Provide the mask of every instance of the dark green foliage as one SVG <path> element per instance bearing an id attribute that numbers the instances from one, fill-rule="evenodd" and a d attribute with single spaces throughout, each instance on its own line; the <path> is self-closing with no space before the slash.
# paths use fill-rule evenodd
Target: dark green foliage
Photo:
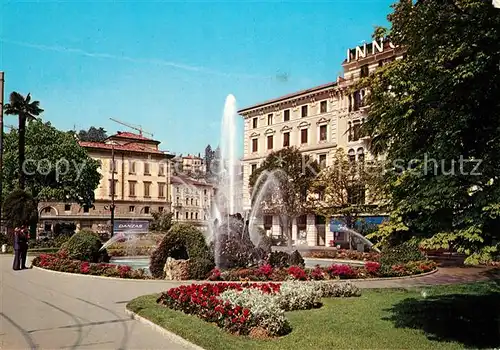
<path id="1" fill-rule="evenodd" d="M 304 267 L 305 265 L 304 259 L 302 257 L 298 250 L 296 250 L 290 255 L 289 260 L 289 264 L 292 266 L 299 266 Z"/>
<path id="2" fill-rule="evenodd" d="M 60 251 L 66 251 L 71 259 L 92 262 L 109 262 L 109 257 L 107 254 L 106 250 L 100 251 L 102 244 L 98 236 L 93 231 L 82 230 L 75 234 L 65 243 L 61 245 Z"/>
<path id="3" fill-rule="evenodd" d="M 402 264 L 407 263 L 413 261 L 419 261 L 426 260 L 426 257 L 422 253 L 419 248 L 417 243 L 412 241 L 409 241 L 393 247 L 389 247 L 382 250 L 382 254 L 380 259 L 380 263 L 385 266 L 390 267 L 397 264 Z"/>
<path id="4" fill-rule="evenodd" d="M 165 235 L 163 239 L 151 256 L 150 263 L 150 270 L 153 277 L 158 278 L 164 278 L 164 267 L 168 257 L 176 259 L 188 258 L 190 261 L 190 278 L 195 279 L 204 279 L 206 276 L 215 266 L 213 257 L 205 241 L 203 234 L 193 226 L 186 224 L 174 224 L 170 230 Z"/>
<path id="5" fill-rule="evenodd" d="M 273 267 L 277 268 L 288 267 L 289 265 L 290 260 L 290 256 L 288 253 L 281 251 L 272 251 L 268 258 L 268 263 Z"/>
<path id="6" fill-rule="evenodd" d="M 3 219 L 6 221 L 7 227 L 13 228 L 25 225 L 29 226 L 37 223 L 38 217 L 37 205 L 30 193 L 20 189 L 16 189 L 9 194 L 5 200 L 3 206 Z"/>
<path id="7" fill-rule="evenodd" d="M 271 237 L 267 236 L 267 235 L 264 229 L 260 228 L 259 227 L 260 240 L 257 246 L 257 248 L 262 249 L 262 250 L 265 254 L 269 254 L 271 253 L 272 245 L 272 241 Z"/>
<path id="8" fill-rule="evenodd" d="M 173 215 L 175 215 L 171 212 L 162 211 L 164 212 L 152 212 L 153 220 L 151 223 L 150 228 L 151 231 L 162 232 L 168 232 L 172 226 L 173 222 L 172 223 Z"/>
<path id="9" fill-rule="evenodd" d="M 68 237 L 75 233 L 76 229 L 76 224 L 72 222 L 70 223 L 56 223 L 54 226 L 53 233 L 54 231 L 54 236 L 58 236 L 60 235 L 65 236 L 69 236 Z"/>
<path id="10" fill-rule="evenodd" d="M 104 142 L 104 140 L 108 137 L 106 131 L 106 130 L 101 127 L 97 128 L 93 126 L 86 130 L 80 130 L 77 136 L 80 141 L 99 142 Z"/>

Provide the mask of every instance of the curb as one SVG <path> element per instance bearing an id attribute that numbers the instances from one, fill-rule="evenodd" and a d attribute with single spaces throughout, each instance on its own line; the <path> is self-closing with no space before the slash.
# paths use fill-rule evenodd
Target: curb
<path id="1" fill-rule="evenodd" d="M 130 318 L 135 320 L 150 327 L 155 331 L 160 333 L 166 338 L 172 341 L 189 349 L 198 350 L 206 350 L 199 346 L 192 343 L 176 334 L 171 332 L 164 328 L 145 318 L 130 310 L 126 308 L 125 310 L 127 314 Z"/>
<path id="2" fill-rule="evenodd" d="M 32 269 L 40 270 L 52 273 L 66 275 L 82 276 L 95 279 L 115 280 L 131 282 L 143 281 L 159 283 L 173 283 L 182 284 L 205 283 L 218 283 L 223 281 L 195 280 L 169 280 L 147 279 L 133 279 L 113 277 L 90 275 L 57 271 L 42 268 L 32 265 Z M 362 279 L 364 278 L 352 279 L 342 279 L 324 280 L 324 282 L 360 282 L 381 281 L 404 280 L 408 280 L 415 279 L 433 274 L 439 271 L 439 267 L 434 270 L 419 274 L 407 276 L 395 277 L 386 277 L 370 278 Z M 285 281 L 248 281 L 254 283 L 280 283 Z M 230 283 L 246 283 L 247 281 L 224 281 Z"/>

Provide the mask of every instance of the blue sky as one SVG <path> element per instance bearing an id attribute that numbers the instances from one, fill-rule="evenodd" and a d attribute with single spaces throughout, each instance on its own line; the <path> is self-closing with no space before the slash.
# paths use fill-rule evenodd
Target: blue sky
<path id="1" fill-rule="evenodd" d="M 207 144 L 217 145 L 220 135 L 220 124 L 225 98 L 230 92 L 235 95 L 239 108 L 295 91 L 335 80 L 341 71 L 341 63 L 348 48 L 370 40 L 374 25 L 387 25 L 386 17 L 390 10 L 391 0 L 360 1 L 354 0 L 320 2 L 306 1 L 274 2 L 231 2 L 197 1 L 174 2 L 48 1 L 29 2 L 0 0 L 0 70 L 6 71 L 5 95 L 14 90 L 24 94 L 30 92 L 46 111 L 42 117 L 61 129 L 85 129 L 91 126 L 103 126 L 109 133 L 128 129 L 109 120 L 110 117 L 141 126 L 161 141 L 163 149 L 178 153 L 203 153 Z M 16 124 L 16 120 L 7 115 L 5 124 Z M 279 79 L 284 73 L 288 80 Z"/>

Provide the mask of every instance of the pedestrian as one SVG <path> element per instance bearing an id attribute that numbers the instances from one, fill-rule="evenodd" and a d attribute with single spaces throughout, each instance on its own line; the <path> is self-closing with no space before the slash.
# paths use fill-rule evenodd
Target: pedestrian
<path id="1" fill-rule="evenodd" d="M 20 228 L 16 227 L 14 231 L 14 250 L 15 254 L 14 255 L 13 270 L 26 269 L 26 261 L 28 245 L 29 234 L 26 226 L 24 225 Z"/>

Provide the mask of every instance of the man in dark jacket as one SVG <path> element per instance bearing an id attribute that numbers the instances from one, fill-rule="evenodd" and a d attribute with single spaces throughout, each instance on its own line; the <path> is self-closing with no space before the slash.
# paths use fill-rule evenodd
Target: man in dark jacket
<path id="1" fill-rule="evenodd" d="M 23 226 L 20 228 L 16 228 L 14 232 L 14 249 L 15 253 L 14 257 L 13 268 L 15 270 L 26 269 L 26 262 L 28 246 L 28 239 L 29 239 L 27 227 Z"/>

